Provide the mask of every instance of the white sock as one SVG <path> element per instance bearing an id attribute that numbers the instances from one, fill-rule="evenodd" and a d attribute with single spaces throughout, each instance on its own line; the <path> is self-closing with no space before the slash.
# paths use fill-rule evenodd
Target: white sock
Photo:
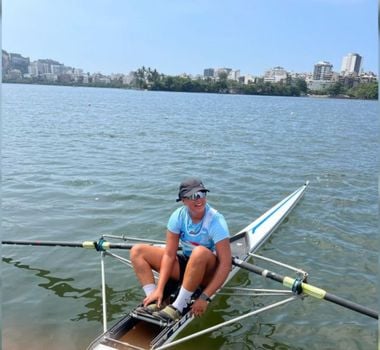
<path id="1" fill-rule="evenodd" d="M 155 284 L 147 284 L 142 287 L 144 291 L 146 296 L 150 295 L 154 290 L 155 292 L 156 286 Z"/>
<path id="2" fill-rule="evenodd" d="M 190 303 L 193 292 L 187 290 L 182 286 L 176 299 L 173 303 L 172 305 L 178 310 L 182 313 L 183 309 Z"/>

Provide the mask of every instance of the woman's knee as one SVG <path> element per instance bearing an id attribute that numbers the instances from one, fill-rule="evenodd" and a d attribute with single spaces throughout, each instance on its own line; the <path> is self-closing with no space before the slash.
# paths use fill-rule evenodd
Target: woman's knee
<path id="1" fill-rule="evenodd" d="M 193 250 L 190 258 L 193 260 L 202 260 L 202 261 L 206 260 L 206 261 L 213 257 L 214 255 L 209 249 L 203 246 L 198 246 L 193 249 Z"/>
<path id="2" fill-rule="evenodd" d="M 133 246 L 130 251 L 130 257 L 132 262 L 136 260 L 138 258 L 143 256 L 145 251 L 146 245 L 142 244 L 137 244 Z"/>
<path id="3" fill-rule="evenodd" d="M 158 271 L 160 267 L 161 261 L 164 251 L 164 249 L 159 247 L 154 247 L 150 245 L 144 244 L 137 244 L 130 250 L 130 255 L 131 261 L 134 267 L 141 266 L 147 264 L 152 268 L 157 271 Z"/>

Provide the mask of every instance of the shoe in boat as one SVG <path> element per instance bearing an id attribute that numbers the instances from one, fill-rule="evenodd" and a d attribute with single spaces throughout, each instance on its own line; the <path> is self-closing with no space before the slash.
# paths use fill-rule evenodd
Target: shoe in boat
<path id="1" fill-rule="evenodd" d="M 153 316 L 157 317 L 166 321 L 176 321 L 180 319 L 182 315 L 180 311 L 176 309 L 173 305 L 169 305 L 159 311 L 154 312 L 153 315 Z"/>
<path id="2" fill-rule="evenodd" d="M 140 306 L 137 308 L 136 308 L 135 312 L 141 314 L 147 314 L 151 315 L 155 312 L 157 312 L 161 310 L 162 308 L 158 307 L 157 303 L 153 303 L 146 306 Z"/>

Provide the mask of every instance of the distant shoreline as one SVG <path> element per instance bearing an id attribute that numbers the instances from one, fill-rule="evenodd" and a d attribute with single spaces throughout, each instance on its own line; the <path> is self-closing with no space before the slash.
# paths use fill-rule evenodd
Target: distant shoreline
<path id="1" fill-rule="evenodd" d="M 151 91 L 174 92 L 185 92 L 189 93 L 189 91 L 179 91 L 157 90 L 141 89 L 130 87 L 123 86 L 121 87 L 110 86 L 106 84 L 76 84 L 70 83 L 70 84 L 44 83 L 40 83 L 20 81 L 2 81 L 2 84 L 15 84 L 30 85 L 53 86 L 78 87 L 82 87 L 86 88 L 88 87 L 95 88 L 118 89 L 130 90 L 139 91 Z M 290 97 L 307 97 L 321 99 L 338 99 L 361 100 L 375 101 L 379 98 L 372 99 L 368 99 L 352 97 L 347 95 L 338 95 L 334 96 L 325 94 L 303 94 L 299 96 L 294 96 L 274 94 L 245 94 L 233 92 L 190 92 L 193 93 L 209 93 L 218 94 L 235 95 L 258 96 L 267 96 Z"/>

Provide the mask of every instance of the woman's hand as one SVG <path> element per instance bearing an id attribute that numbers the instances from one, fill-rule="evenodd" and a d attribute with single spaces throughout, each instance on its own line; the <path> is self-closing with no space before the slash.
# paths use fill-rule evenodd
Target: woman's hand
<path id="1" fill-rule="evenodd" d="M 208 302 L 204 300 L 197 298 L 199 299 L 195 300 L 191 307 L 191 311 L 194 316 L 198 317 L 202 316 L 205 311 L 206 311 L 208 306 Z"/>
<path id="2" fill-rule="evenodd" d="M 158 289 L 157 289 L 154 291 L 146 297 L 143 301 L 143 305 L 146 306 L 154 302 L 156 302 L 159 308 L 161 305 L 163 297 L 163 293 Z"/>

